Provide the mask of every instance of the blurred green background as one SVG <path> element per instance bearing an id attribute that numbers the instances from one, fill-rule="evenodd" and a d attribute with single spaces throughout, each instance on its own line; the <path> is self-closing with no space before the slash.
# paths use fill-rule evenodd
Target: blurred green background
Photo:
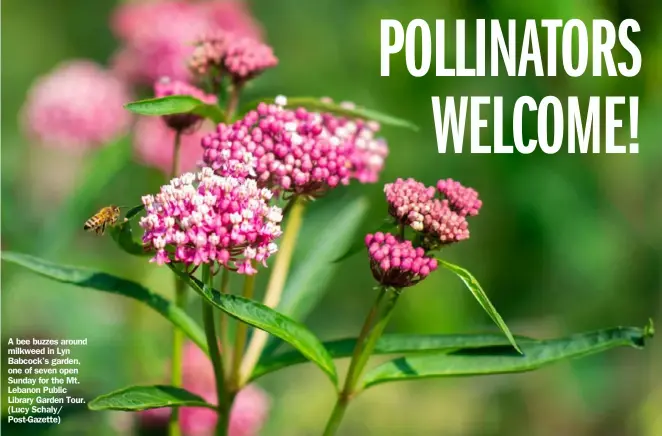
<path id="1" fill-rule="evenodd" d="M 449 176 L 477 189 L 485 203 L 480 216 L 471 220 L 472 239 L 447 250 L 449 259 L 473 271 L 515 333 L 545 338 L 616 325 L 642 326 L 650 316 L 662 326 L 662 180 L 660 176 L 662 119 L 662 6 L 658 1 L 574 0 L 543 1 L 483 0 L 350 0 L 282 1 L 254 0 L 250 4 L 281 64 L 258 81 L 248 97 L 284 95 L 330 96 L 337 100 L 348 100 L 411 120 L 422 126 L 419 133 L 384 127 L 391 151 L 381 182 L 412 176 L 429 183 Z M 117 4 L 109 0 L 3 1 L 2 6 L 2 249 L 29 253 L 70 264 L 90 266 L 130 278 L 170 296 L 173 290 L 168 270 L 121 253 L 108 238 L 98 238 L 79 230 L 88 214 L 109 203 L 136 204 L 142 194 L 155 192 L 163 181 L 161 174 L 130 161 L 89 201 L 72 200 L 77 214 L 65 228 L 48 227 L 81 179 L 89 159 L 30 144 L 19 129 L 18 114 L 32 80 L 66 58 L 90 58 L 106 65 L 117 44 L 108 27 L 109 14 Z M 522 375 L 387 384 L 362 394 L 350 407 L 340 435 L 537 435 L 662 436 L 662 347 L 656 339 L 643 352 L 621 349 Z M 495 78 L 413 78 L 406 72 L 403 54 L 392 57 L 391 77 L 379 77 L 379 19 L 394 18 L 406 23 L 412 19 L 550 18 L 590 20 L 597 17 L 617 21 L 635 17 L 643 30 L 633 38 L 643 53 L 643 68 L 636 78 L 501 77 Z M 437 155 L 430 96 L 501 95 L 505 97 L 504 125 L 510 126 L 510 108 L 517 97 L 633 95 L 640 95 L 640 155 L 546 155 Z M 124 299 L 57 284 L 3 263 L 2 274 L 2 350 L 10 337 L 88 337 L 90 345 L 78 352 L 83 363 L 81 393 L 86 399 L 130 383 L 161 381 L 169 352 L 170 326 L 162 319 Z M 456 277 L 441 271 L 402 297 L 389 331 L 439 333 L 496 331 L 491 322 Z M 333 389 L 318 370 L 307 364 L 265 377 L 260 383 L 273 399 L 273 409 L 263 435 L 318 435 L 333 405 Z M 367 260 L 361 253 L 339 265 L 332 280 L 322 283 L 327 293 L 305 322 L 325 340 L 355 334 L 374 295 Z M 302 240 L 304 247 L 326 242 L 313 239 L 313 224 L 323 228 L 333 217 L 332 210 L 353 196 L 366 196 L 371 203 L 361 228 L 368 230 L 386 214 L 381 184 L 344 187 L 308 209 L 309 227 Z M 62 426 L 5 428 L 8 434 L 97 435 L 126 434 L 122 426 L 128 416 L 71 409 Z M 536 125 L 528 125 L 526 134 L 535 134 Z M 450 44 L 446 54 L 451 60 L 455 51 Z M 507 126 L 505 142 L 512 143 Z"/>

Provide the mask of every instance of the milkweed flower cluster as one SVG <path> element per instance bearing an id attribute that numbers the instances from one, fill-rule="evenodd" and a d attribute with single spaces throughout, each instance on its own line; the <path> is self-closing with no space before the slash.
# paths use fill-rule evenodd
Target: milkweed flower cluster
<path id="1" fill-rule="evenodd" d="M 175 136 L 176 132 L 170 128 L 160 118 L 144 116 L 139 118 L 135 124 L 133 137 L 134 145 L 134 152 L 138 160 L 145 165 L 157 168 L 167 175 L 171 171 L 172 165 Z M 182 135 L 179 154 L 179 166 L 183 172 L 195 170 L 202 159 L 202 150 L 199 145 L 204 136 L 214 131 L 214 125 L 209 122 L 203 122 L 195 132 Z"/>
<path id="2" fill-rule="evenodd" d="M 386 184 L 384 189 L 389 208 L 389 212 L 400 224 L 407 225 L 417 232 L 422 235 L 422 244 L 427 250 L 468 239 L 470 235 L 466 216 L 478 214 L 482 203 L 478 198 L 477 192 L 470 188 L 466 188 L 459 183 L 450 179 L 438 181 L 437 188 L 429 187 L 413 179 L 397 179 L 394 183 Z M 436 198 L 437 190 L 446 198 Z"/>
<path id="3" fill-rule="evenodd" d="M 411 286 L 428 276 L 431 272 L 437 269 L 437 259 L 426 257 L 424 249 L 420 247 L 415 248 L 409 240 L 401 240 L 388 233 L 378 233 L 366 235 L 365 240 L 370 260 L 371 269 L 374 277 L 380 284 L 397 288 L 403 288 Z"/>
<path id="4" fill-rule="evenodd" d="M 363 182 L 375 180 L 383 165 L 383 161 L 375 165 L 370 151 L 365 148 L 366 141 L 359 141 L 355 135 L 358 123 L 353 123 L 349 130 L 346 120 L 336 119 L 333 115 L 313 113 L 301 108 L 292 111 L 283 107 L 283 98 L 279 98 L 278 104 L 260 104 L 257 109 L 246 114 L 244 118 L 230 125 L 219 124 L 215 133 L 204 138 L 202 142 L 204 163 L 222 174 L 228 158 L 241 159 L 247 154 L 254 156 L 255 178 L 261 186 L 269 187 L 278 193 L 288 193 L 316 198 L 335 186 L 348 184 L 353 177 Z"/>
<path id="5" fill-rule="evenodd" d="M 229 431 L 229 436 L 256 436 L 267 418 L 270 406 L 270 399 L 258 386 L 248 385 L 237 394 L 230 414 Z M 191 343 L 187 343 L 184 349 L 183 370 L 183 387 L 187 390 L 202 397 L 209 403 L 216 404 L 217 398 L 213 368 L 208 358 L 198 347 Z M 217 412 L 205 408 L 189 407 L 183 407 L 179 409 L 180 417 L 180 426 L 184 436 L 207 436 L 213 434 L 218 418 Z M 147 427 L 166 426 L 171 409 L 163 408 L 147 410 L 141 413 L 142 422 Z"/>
<path id="6" fill-rule="evenodd" d="M 91 61 L 75 60 L 61 64 L 47 75 L 38 79 L 29 91 L 23 111 L 23 123 L 28 133 L 41 143 L 61 148 L 76 149 L 87 149 L 101 146 L 125 132 L 128 128 L 131 119 L 130 115 L 122 106 L 131 100 L 125 84 L 108 71 Z"/>
<path id="7" fill-rule="evenodd" d="M 216 31 L 199 39 L 189 62 L 189 68 L 195 75 L 202 76 L 212 73 L 220 75 L 228 74 L 232 79 L 233 83 L 242 83 L 258 75 L 268 68 L 273 68 L 279 63 L 271 47 L 253 38 L 243 37 L 227 32 L 220 32 Z"/>
<path id="8" fill-rule="evenodd" d="M 172 80 L 167 77 L 163 77 L 155 83 L 154 88 L 155 97 L 159 98 L 177 95 L 186 95 L 194 97 L 206 104 L 217 104 L 217 97 L 206 93 L 202 90 L 188 83 L 177 80 Z M 192 113 L 183 113 L 163 116 L 165 123 L 174 130 L 181 132 L 195 130 L 196 126 L 202 121 L 202 117 Z"/>
<path id="9" fill-rule="evenodd" d="M 230 31 L 237 35 L 260 40 L 262 36 L 262 29 L 250 14 L 243 2 L 234 0 L 206 2 L 194 2 L 179 0 L 122 4 L 115 12 L 111 25 L 116 36 L 124 43 L 124 47 L 115 55 L 115 67 L 129 79 L 141 83 L 152 83 L 163 75 L 176 79 L 187 80 L 190 76 L 186 63 L 193 50 L 192 44 L 202 35 L 219 30 Z"/>
<path id="10" fill-rule="evenodd" d="M 274 241 L 281 235 L 282 210 L 268 204 L 273 194 L 270 190 L 258 187 L 254 180 L 219 176 L 206 167 L 196 174 L 188 173 L 174 179 L 154 196 L 148 195 L 142 198 L 146 214 L 140 221 L 140 226 L 145 230 L 143 241 L 146 247 L 156 252 L 153 261 L 159 264 L 174 262 L 197 266 L 203 263 L 217 263 L 241 274 L 253 274 L 257 272 L 253 265 L 254 261 L 266 264 L 266 259 L 278 250 Z"/>

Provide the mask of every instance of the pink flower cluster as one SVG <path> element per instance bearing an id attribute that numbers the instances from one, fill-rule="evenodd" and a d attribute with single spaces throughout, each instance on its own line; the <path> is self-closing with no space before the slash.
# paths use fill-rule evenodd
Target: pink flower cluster
<path id="1" fill-rule="evenodd" d="M 176 95 L 186 95 L 194 97 L 206 104 L 217 104 L 217 97 L 206 93 L 200 89 L 183 81 L 175 80 L 174 81 L 167 77 L 163 77 L 156 82 L 154 86 L 155 97 L 159 98 Z M 196 129 L 196 128 L 202 120 L 201 116 L 191 113 L 179 114 L 167 115 L 163 117 L 166 124 L 175 131 L 183 132 L 185 131 L 189 132 Z"/>
<path id="2" fill-rule="evenodd" d="M 482 206 L 482 201 L 478 199 L 478 192 L 471 188 L 465 187 L 460 183 L 449 178 L 450 179 L 440 180 L 437 183 L 437 190 L 448 200 L 450 207 L 460 215 L 463 216 L 474 216 L 478 214 L 480 209 Z"/>
<path id="3" fill-rule="evenodd" d="M 121 81 L 100 66 L 90 61 L 75 60 L 61 64 L 47 75 L 38 79 L 29 91 L 23 111 L 23 122 L 28 133 L 41 143 L 62 148 L 75 149 L 85 149 L 101 146 L 127 131 L 131 118 L 129 112 L 122 107 L 131 100 L 128 90 Z"/>
<path id="4" fill-rule="evenodd" d="M 256 386 L 249 385 L 242 389 L 237 396 L 230 414 L 229 436 L 256 436 L 268 416 L 270 401 L 266 394 Z M 184 348 L 183 371 L 183 387 L 193 393 L 199 395 L 207 401 L 213 404 L 217 403 L 213 368 L 207 356 L 194 344 L 188 343 Z M 180 409 L 180 426 L 184 436 L 208 436 L 213 434 L 218 418 L 215 411 L 204 408 L 186 407 Z M 167 408 L 159 408 L 141 412 L 142 422 L 148 427 L 162 426 L 166 425 L 171 411 Z"/>
<path id="5" fill-rule="evenodd" d="M 112 31 L 125 45 L 115 56 L 115 67 L 130 80 L 142 83 L 152 83 L 160 77 L 165 76 L 184 80 L 189 79 L 189 73 L 186 63 L 193 51 L 193 43 L 202 35 L 219 30 L 230 31 L 237 35 L 260 40 L 262 36 L 262 30 L 250 14 L 244 2 L 236 0 L 225 0 L 205 2 L 195 2 L 180 0 L 168 0 L 154 2 L 124 3 L 116 11 L 111 23 Z"/>
<path id="6" fill-rule="evenodd" d="M 399 178 L 393 183 L 385 185 L 384 189 L 389 207 L 389 213 L 402 224 L 407 225 L 424 236 L 423 244 L 426 249 L 431 249 L 463 240 L 470 237 L 466 215 L 477 215 L 482 203 L 477 199 L 478 194 L 472 189 L 466 188 L 451 179 L 439 181 L 438 185 L 439 191 L 447 195 L 446 199 L 435 198 L 436 190 L 410 178 L 405 180 Z"/>
<path id="7" fill-rule="evenodd" d="M 381 285 L 403 288 L 414 285 L 426 277 L 437 268 L 437 260 L 426 256 L 423 248 L 414 248 L 411 242 L 407 240 L 403 241 L 388 233 L 378 233 L 366 235 L 365 242 L 368 249 L 373 276 Z"/>
<path id="8" fill-rule="evenodd" d="M 142 198 L 147 215 L 140 220 L 140 226 L 145 230 L 143 241 L 146 247 L 157 251 L 152 261 L 162 264 L 173 261 L 191 265 L 216 262 L 241 274 L 253 274 L 257 272 L 253 265 L 255 261 L 266 264 L 266 259 L 278 250 L 274 241 L 281 235 L 282 210 L 268 204 L 273 194 L 267 189 L 260 189 L 254 180 L 217 176 L 206 166 L 198 174 L 188 173 L 174 179 L 155 196 L 149 195 Z"/>
<path id="9" fill-rule="evenodd" d="M 204 162 L 222 175 L 228 159 L 243 160 L 248 153 L 254 157 L 255 176 L 259 184 L 270 188 L 279 193 L 285 192 L 298 195 L 316 197 L 341 184 L 348 184 L 353 176 L 363 182 L 375 180 L 384 163 L 375 161 L 373 151 L 366 147 L 367 140 L 356 136 L 359 123 L 351 123 L 328 114 L 321 115 L 304 109 L 288 110 L 277 104 L 263 104 L 232 125 L 218 124 L 217 132 L 204 138 L 202 142 Z"/>
<path id="10" fill-rule="evenodd" d="M 196 45 L 189 64 L 191 71 L 198 75 L 205 75 L 212 71 L 217 71 L 220 75 L 227 74 L 231 77 L 234 83 L 242 83 L 258 75 L 266 69 L 274 67 L 278 64 L 278 60 L 275 56 L 271 47 L 257 40 L 247 37 L 241 37 L 228 32 L 215 32 L 200 39 Z"/>
<path id="11" fill-rule="evenodd" d="M 175 131 L 167 126 L 162 120 L 157 117 L 142 116 L 138 118 L 134 128 L 134 151 L 139 161 L 146 165 L 157 168 L 165 174 L 170 174 L 172 165 Z M 214 131 L 214 126 L 209 122 L 204 122 L 197 131 L 181 136 L 179 167 L 182 172 L 195 170 L 202 159 L 202 150 L 199 145 L 204 136 Z"/>

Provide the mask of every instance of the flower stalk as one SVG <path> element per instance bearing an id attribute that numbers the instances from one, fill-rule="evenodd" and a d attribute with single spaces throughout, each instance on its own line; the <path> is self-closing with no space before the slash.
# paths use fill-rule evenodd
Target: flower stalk
<path id="1" fill-rule="evenodd" d="M 297 197 L 293 197 L 284 209 L 289 210 L 289 218 L 281 242 L 278 254 L 275 260 L 266 290 L 263 304 L 271 308 L 276 308 L 280 302 L 285 285 L 297 240 L 303 221 L 303 216 L 305 209 L 305 204 L 303 200 Z M 241 365 L 239 383 L 243 384 L 249 379 L 266 345 L 269 336 L 267 332 L 260 330 L 255 330 L 252 336 Z"/>
<path id="2" fill-rule="evenodd" d="M 377 299 L 367 316 L 356 344 L 343 388 L 339 394 L 333 410 L 325 428 L 324 436 L 334 436 L 339 427 L 349 403 L 357 392 L 356 385 L 376 345 L 391 317 L 396 303 L 400 294 L 400 289 L 381 286 Z"/>
<path id="3" fill-rule="evenodd" d="M 242 386 L 240 376 L 241 364 L 248 333 L 248 324 L 241 322 L 237 324 L 232 364 L 230 375 L 230 390 L 234 393 L 238 392 Z M 242 296 L 247 299 L 252 299 L 253 297 L 256 274 L 251 274 L 245 276 L 244 286 Z"/>

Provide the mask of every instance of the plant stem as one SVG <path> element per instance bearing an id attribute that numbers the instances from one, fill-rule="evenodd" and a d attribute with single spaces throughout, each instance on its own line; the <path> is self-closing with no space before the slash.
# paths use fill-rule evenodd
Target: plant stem
<path id="1" fill-rule="evenodd" d="M 236 393 L 241 388 L 240 369 L 248 331 L 248 324 L 241 322 L 237 323 L 232 364 L 230 376 L 230 386 L 231 392 Z M 242 296 L 245 298 L 250 299 L 253 297 L 256 273 L 251 275 L 246 275 L 244 285 Z"/>
<path id="2" fill-rule="evenodd" d="M 333 436 L 336 432 L 338 428 L 350 401 L 355 393 L 356 384 L 360 377 L 376 345 L 377 341 L 382 334 L 392 314 L 399 295 L 399 291 L 394 289 L 391 296 L 383 308 L 380 308 L 383 298 L 388 292 L 390 288 L 382 287 L 375 303 L 367 316 L 356 344 L 345 381 L 344 386 L 339 395 L 331 415 L 328 421 L 324 432 L 324 436 Z"/>
<path id="3" fill-rule="evenodd" d="M 229 336 L 229 316 L 224 312 L 219 310 L 219 335 L 222 346 L 229 351 L 231 344 L 231 340 Z M 222 294 L 230 294 L 228 286 L 230 277 L 230 273 L 228 269 L 222 267 L 219 290 Z M 230 364 L 229 359 L 229 353 L 222 353 L 222 357 L 224 362 L 224 366 L 226 370 L 228 369 Z"/>
<path id="4" fill-rule="evenodd" d="M 178 328 L 174 328 L 172 340 L 171 377 L 171 386 L 181 386 L 182 382 L 183 352 L 185 337 L 184 333 Z M 186 302 L 186 286 L 184 282 L 175 275 L 174 277 L 175 293 L 175 305 L 180 308 L 185 308 Z M 179 161 L 179 153 L 181 141 L 181 134 L 178 130 L 175 134 L 172 159 L 172 166 L 170 176 L 171 179 L 177 176 Z M 181 435 L 181 430 L 179 426 L 179 412 L 178 408 L 172 408 L 169 424 L 169 436 L 177 436 Z"/>
<path id="5" fill-rule="evenodd" d="M 181 149 L 181 137 L 182 133 L 180 131 L 176 131 L 175 135 L 173 152 L 172 159 L 172 164 L 170 174 L 170 179 L 176 178 L 179 173 L 180 147 Z"/>
<path id="6" fill-rule="evenodd" d="M 233 84 L 231 89 L 226 108 L 226 123 L 231 122 L 236 111 L 239 101 L 240 94 L 243 86 L 243 83 L 238 82 Z"/>
<path id="7" fill-rule="evenodd" d="M 267 286 L 263 303 L 270 308 L 276 308 L 280 302 L 288 274 L 297 239 L 302 225 L 305 206 L 303 201 L 295 197 L 290 201 L 291 206 L 290 213 L 284 233 Z M 252 336 L 247 349 L 241 366 L 239 383 L 243 384 L 247 381 L 256 365 L 267 342 L 269 336 L 267 332 L 260 330 L 255 330 Z"/>
<path id="8" fill-rule="evenodd" d="M 226 394 L 223 364 L 216 335 L 214 321 L 214 309 L 212 305 L 205 301 L 203 304 L 203 320 L 210 356 L 214 369 L 216 390 L 218 401 L 218 406 L 219 418 L 216 430 L 216 435 L 221 436 L 227 435 L 227 424 L 230 407 L 228 403 L 228 397 Z M 211 286 L 213 282 L 209 264 L 203 264 L 202 279 L 203 283 Z"/>

